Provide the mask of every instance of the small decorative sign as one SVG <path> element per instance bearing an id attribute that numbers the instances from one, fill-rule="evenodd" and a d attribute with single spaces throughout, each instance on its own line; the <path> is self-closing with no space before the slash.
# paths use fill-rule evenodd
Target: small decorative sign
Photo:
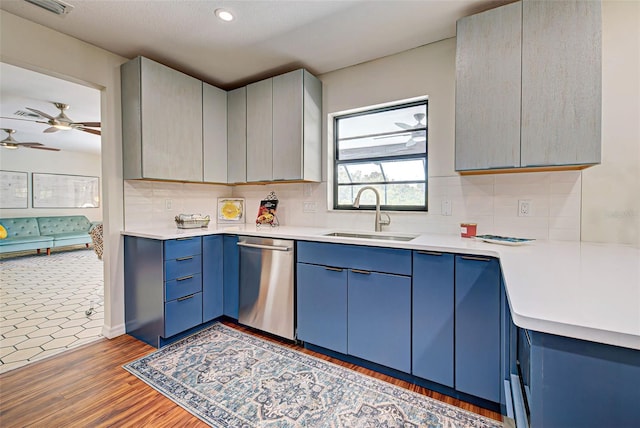
<path id="1" fill-rule="evenodd" d="M 218 198 L 217 223 L 244 223 L 245 202 L 245 198 Z"/>
<path id="2" fill-rule="evenodd" d="M 270 192 L 270 193 L 265 199 L 261 201 L 259 208 L 257 217 L 256 222 L 257 227 L 260 227 L 262 225 L 268 225 L 274 227 L 279 225 L 279 223 L 276 215 L 276 211 L 278 203 L 278 199 L 274 192 Z"/>

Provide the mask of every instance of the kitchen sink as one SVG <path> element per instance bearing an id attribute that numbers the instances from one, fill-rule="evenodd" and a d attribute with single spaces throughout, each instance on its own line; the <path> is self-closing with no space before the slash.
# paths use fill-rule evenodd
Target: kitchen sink
<path id="1" fill-rule="evenodd" d="M 379 233 L 362 233 L 340 232 L 333 232 L 322 235 L 324 236 L 339 237 L 351 238 L 368 239 L 386 240 L 395 241 L 410 241 L 416 238 L 419 235 L 395 235 Z"/>

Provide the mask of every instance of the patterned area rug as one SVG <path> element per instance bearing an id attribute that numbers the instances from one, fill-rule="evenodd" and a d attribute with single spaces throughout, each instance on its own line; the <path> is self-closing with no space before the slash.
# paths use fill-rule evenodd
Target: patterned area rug
<path id="1" fill-rule="evenodd" d="M 501 423 L 369 377 L 336 365 L 216 323 L 202 331 L 128 364 L 124 368 L 196 416 L 215 427 L 435 427 L 450 428 L 473 427 L 503 427 Z"/>

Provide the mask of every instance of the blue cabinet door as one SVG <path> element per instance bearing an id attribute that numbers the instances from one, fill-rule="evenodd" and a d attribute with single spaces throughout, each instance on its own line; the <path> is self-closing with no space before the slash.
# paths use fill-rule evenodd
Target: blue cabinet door
<path id="1" fill-rule="evenodd" d="M 500 356 L 500 280 L 501 276 L 498 259 L 475 256 L 455 256 L 455 388 L 460 391 L 495 402 L 500 402 L 501 375 Z"/>
<path id="2" fill-rule="evenodd" d="M 454 385 L 454 254 L 413 251 L 412 320 L 412 374 L 419 377 L 451 387 Z"/>
<path id="3" fill-rule="evenodd" d="M 342 353 L 347 353 L 347 270 L 345 269 L 297 263 L 297 339 Z"/>
<path id="4" fill-rule="evenodd" d="M 221 316 L 223 313 L 223 237 L 220 235 L 210 235 L 202 238 L 202 288 L 203 310 L 203 323 Z"/>
<path id="5" fill-rule="evenodd" d="M 223 314 L 232 318 L 238 319 L 239 307 L 239 252 L 237 244 L 238 240 L 238 236 L 227 236 L 226 234 L 223 238 L 223 252 L 224 250 L 223 265 Z"/>
<path id="6" fill-rule="evenodd" d="M 411 277 L 353 270 L 348 271 L 348 354 L 408 373 L 411 371 Z"/>

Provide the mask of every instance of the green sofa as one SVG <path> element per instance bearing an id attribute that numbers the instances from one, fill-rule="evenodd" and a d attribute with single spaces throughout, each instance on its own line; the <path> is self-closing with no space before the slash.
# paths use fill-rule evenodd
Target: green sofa
<path id="1" fill-rule="evenodd" d="M 50 254 L 52 248 L 83 244 L 88 248 L 92 241 L 89 232 L 97 222 L 92 223 L 84 216 L 60 216 L 38 217 L 6 218 L 0 219 L 0 224 L 7 230 L 7 237 L 0 240 L 0 254 L 19 251 L 36 250 L 38 254 L 44 249 Z"/>

